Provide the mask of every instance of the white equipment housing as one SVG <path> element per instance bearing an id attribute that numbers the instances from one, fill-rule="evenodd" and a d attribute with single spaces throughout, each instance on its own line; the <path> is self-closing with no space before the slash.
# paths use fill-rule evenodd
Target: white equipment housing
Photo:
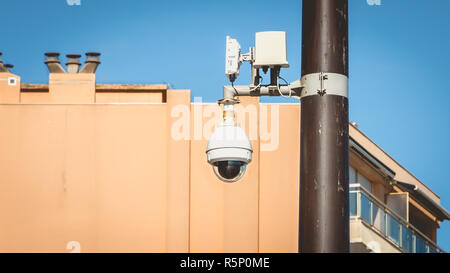
<path id="1" fill-rule="evenodd" d="M 229 81 L 233 81 L 239 76 L 239 72 L 241 61 L 240 59 L 241 55 L 241 48 L 239 43 L 236 39 L 232 39 L 229 35 L 226 38 L 226 65 L 225 72 L 226 76 L 231 80 Z"/>
<path id="2" fill-rule="evenodd" d="M 255 40 L 255 57 L 254 68 L 260 68 L 267 67 L 272 68 L 277 67 L 288 68 L 289 64 L 287 61 L 286 38 L 286 33 L 281 31 L 270 31 L 266 32 L 260 32 L 256 33 Z"/>

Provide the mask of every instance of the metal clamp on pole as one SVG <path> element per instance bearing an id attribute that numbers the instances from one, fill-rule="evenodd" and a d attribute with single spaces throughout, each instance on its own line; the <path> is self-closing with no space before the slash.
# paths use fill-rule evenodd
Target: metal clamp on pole
<path id="1" fill-rule="evenodd" d="M 301 79 L 302 86 L 301 97 L 302 98 L 309 96 L 317 95 L 321 96 L 330 95 L 335 95 L 339 96 L 348 97 L 348 77 L 344 75 L 335 73 L 329 73 L 322 72 L 318 73 L 315 73 L 304 75 Z"/>

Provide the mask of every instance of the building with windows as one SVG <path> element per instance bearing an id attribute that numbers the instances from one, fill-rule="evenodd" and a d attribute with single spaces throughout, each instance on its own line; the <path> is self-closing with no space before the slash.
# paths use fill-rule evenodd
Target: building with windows
<path id="1" fill-rule="evenodd" d="M 298 104 L 261 104 L 258 98 L 243 98 L 237 109 L 237 118 L 253 142 L 254 157 L 243 179 L 236 184 L 224 184 L 217 179 L 206 159 L 205 149 L 209 136 L 222 117 L 220 107 L 214 103 L 191 102 L 190 90 L 168 90 L 166 85 L 145 85 L 97 84 L 95 74 L 98 63 L 97 55 L 89 55 L 87 64 L 81 69 L 76 55 L 69 56 L 67 71 L 61 66 L 57 55 L 49 54 L 46 63 L 50 71 L 49 84 L 27 84 L 0 63 L 0 218 L 0 252 L 297 252 L 298 228 L 300 108 Z M 352 252 L 442 252 L 438 245 L 437 231 L 442 221 L 449 220 L 449 214 L 440 204 L 440 197 L 374 143 L 355 126 L 350 125 L 350 219 Z"/>

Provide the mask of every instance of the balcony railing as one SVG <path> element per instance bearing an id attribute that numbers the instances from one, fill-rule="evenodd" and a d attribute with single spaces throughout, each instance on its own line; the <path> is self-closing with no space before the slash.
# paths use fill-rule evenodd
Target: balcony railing
<path id="1" fill-rule="evenodd" d="M 386 205 L 358 184 L 350 185 L 350 220 L 361 220 L 366 224 L 376 231 L 382 236 L 404 252 L 415 253 L 444 253 L 444 251 L 440 248 L 430 239 L 397 214 L 389 209 Z"/>

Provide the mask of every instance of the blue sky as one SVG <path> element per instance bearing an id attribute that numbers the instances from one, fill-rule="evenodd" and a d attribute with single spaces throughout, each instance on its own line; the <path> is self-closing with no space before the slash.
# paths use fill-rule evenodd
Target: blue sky
<path id="1" fill-rule="evenodd" d="M 282 76 L 291 82 L 299 78 L 301 54 L 301 0 L 270 1 L 266 0 L 228 1 L 176 0 L 159 1 L 137 0 L 81 0 L 81 6 L 69 6 L 66 0 L 2 0 L 2 28 L 0 50 L 4 53 L 3 60 L 16 66 L 13 72 L 21 76 L 24 83 L 47 83 L 48 73 L 43 63 L 45 51 L 57 51 L 63 54 L 96 51 L 102 52 L 102 64 L 97 73 L 97 82 L 102 83 L 169 83 L 177 89 L 192 89 L 192 96 L 202 96 L 204 101 L 215 101 L 221 97 L 221 86 L 228 83 L 224 75 L 225 36 L 230 35 L 238 40 L 244 50 L 254 44 L 254 32 L 272 30 L 286 31 L 288 40 L 288 57 L 291 67 L 282 71 Z M 450 209 L 450 182 L 448 176 L 450 145 L 450 86 L 444 81 L 448 79 L 450 56 L 450 16 L 450 0 L 381 0 L 381 6 L 369 6 L 365 0 L 350 0 L 349 14 L 350 26 L 350 118 L 358 123 L 363 132 L 441 197 L 443 206 Z M 446 251 L 450 251 L 450 222 L 443 223 L 438 235 L 438 242 Z M 244 65 L 238 83 L 245 84 L 249 81 L 248 65 Z M 263 101 L 287 101 L 278 98 L 274 99 L 264 98 Z"/>

